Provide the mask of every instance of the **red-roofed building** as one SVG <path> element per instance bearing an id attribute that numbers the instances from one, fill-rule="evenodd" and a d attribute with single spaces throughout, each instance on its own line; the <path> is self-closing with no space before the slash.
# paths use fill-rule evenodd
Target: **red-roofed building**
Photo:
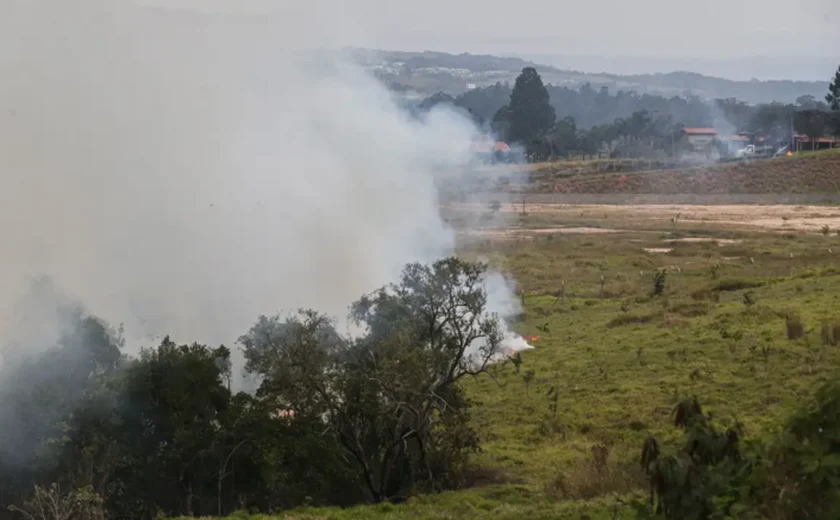
<path id="1" fill-rule="evenodd" d="M 813 138 L 803 135 L 795 135 L 795 151 L 828 149 L 840 148 L 840 138 L 836 137 L 823 137 Z"/>
<path id="2" fill-rule="evenodd" d="M 701 128 L 687 127 L 682 130 L 682 138 L 683 144 L 682 149 L 687 150 L 691 150 L 690 154 L 706 158 L 710 158 L 718 152 L 714 144 L 718 136 L 717 131 L 713 128 Z"/>
<path id="3" fill-rule="evenodd" d="M 717 136 L 717 131 L 713 128 L 705 128 L 687 127 L 682 130 L 684 134 L 689 135 L 712 136 Z"/>

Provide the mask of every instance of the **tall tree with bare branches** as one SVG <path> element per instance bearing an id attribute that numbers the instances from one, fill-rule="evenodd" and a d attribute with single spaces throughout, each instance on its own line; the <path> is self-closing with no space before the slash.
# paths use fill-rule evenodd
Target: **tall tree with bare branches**
<path id="1" fill-rule="evenodd" d="M 399 283 L 387 286 L 357 301 L 351 308 L 351 318 L 364 333 L 353 339 L 340 336 L 329 318 L 313 311 L 303 311 L 286 319 L 262 317 L 240 341 L 245 348 L 249 368 L 265 377 L 259 393 L 265 399 L 274 399 L 278 409 L 294 411 L 295 416 L 320 416 L 360 471 L 360 479 L 373 501 L 382 501 L 410 487 L 441 487 L 451 484 L 467 452 L 478 447 L 477 438 L 467 423 L 468 403 L 456 383 L 465 377 L 483 373 L 496 353 L 502 337 L 497 316 L 486 311 L 487 297 L 483 287 L 484 266 L 452 258 L 429 265 L 413 264 L 406 267 Z"/>

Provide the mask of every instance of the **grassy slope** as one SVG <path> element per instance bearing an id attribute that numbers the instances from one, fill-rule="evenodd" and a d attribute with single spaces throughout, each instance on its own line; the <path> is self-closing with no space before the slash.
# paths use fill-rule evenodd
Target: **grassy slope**
<path id="1" fill-rule="evenodd" d="M 477 174 L 523 174 L 527 173 L 537 177 L 542 176 L 549 176 L 553 178 L 564 178 L 579 175 L 586 175 L 619 172 L 634 172 L 652 170 L 661 170 L 675 167 L 676 163 L 672 160 L 658 160 L 623 158 L 617 159 L 593 159 L 569 158 L 571 159 L 527 164 L 506 164 L 484 165 L 476 167 L 471 171 Z"/>
<path id="2" fill-rule="evenodd" d="M 758 193 L 832 193 L 840 191 L 840 153 L 836 150 L 822 152 L 797 154 L 793 156 L 759 161 L 723 163 L 708 167 L 650 172 L 630 173 L 593 174 L 559 178 L 546 169 L 544 175 L 534 174 L 532 189 L 539 192 L 579 193 L 660 193 L 664 194 L 685 193 L 699 194 Z"/>
<path id="3" fill-rule="evenodd" d="M 618 235 L 568 235 L 480 245 L 464 254 L 489 254 L 492 261 L 515 276 L 525 291 L 526 317 L 517 327 L 522 333 L 542 335 L 534 350 L 526 352 L 519 375 L 511 365 L 499 366 L 491 377 L 465 382 L 475 405 L 473 420 L 483 439 L 484 452 L 475 460 L 496 483 L 462 491 L 415 498 L 402 505 L 363 506 L 350 509 L 299 509 L 283 516 L 290 519 L 329 518 L 343 519 L 596 518 L 633 517 L 618 499 L 644 493 L 636 462 L 642 441 L 651 432 L 669 444 L 679 440 L 668 414 L 679 396 L 694 395 L 722 422 L 742 421 L 750 438 L 772 434 L 786 415 L 811 394 L 817 384 L 832 375 L 840 359 L 840 347 L 823 346 L 819 327 L 823 319 L 839 317 L 840 261 L 827 247 L 840 251 L 838 237 L 747 233 L 706 229 L 685 229 L 663 221 L 660 232 L 639 231 Z M 764 284 L 751 290 L 756 303 L 748 307 L 743 301 L 745 290 L 721 292 L 719 302 L 693 299 L 690 294 L 732 279 Z M 788 340 L 782 313 L 792 308 L 801 314 L 807 333 L 804 339 Z M 725 236 L 742 240 L 735 244 L 697 243 L 663 244 L 663 239 L 683 235 Z M 651 273 L 658 267 L 671 267 L 665 297 L 650 299 Z M 598 472 L 591 462 L 590 448 L 597 444 L 610 447 L 608 468 Z M 560 389 L 556 415 L 546 394 L 553 385 Z M 675 247 L 669 254 L 645 254 L 643 247 Z M 561 278 L 566 281 L 566 301 L 557 300 Z M 534 369 L 533 381 L 527 386 L 522 375 Z M 604 299 L 600 299 L 600 276 L 604 276 Z M 742 340 L 725 339 L 741 333 Z"/>
<path id="4" fill-rule="evenodd" d="M 821 155 L 840 154 L 840 147 L 835 147 L 834 149 L 826 150 L 820 150 L 815 152 L 813 151 L 805 150 L 793 153 L 793 156 L 796 157 L 814 155 Z"/>
<path id="5" fill-rule="evenodd" d="M 506 263 L 512 272 L 525 275 L 527 292 L 527 317 L 523 332 L 542 335 L 535 351 L 525 353 L 522 371 L 530 367 L 537 373 L 530 387 L 508 367 L 500 373 L 501 389 L 486 381 L 471 384 L 477 407 L 476 420 L 486 440 L 487 461 L 509 467 L 514 475 L 536 485 L 547 483 L 589 458 L 589 448 L 596 443 L 610 446 L 617 469 L 633 474 L 619 463 L 633 463 L 644 438 L 651 432 L 675 440 L 675 432 L 669 426 L 669 411 L 679 395 L 695 394 L 722 419 L 740 419 L 752 436 L 768 431 L 840 361 L 840 350 L 820 346 L 819 324 L 836 307 L 840 271 L 813 269 L 817 265 L 835 265 L 818 239 L 751 238 L 740 244 L 721 247 L 712 243 L 683 244 L 667 255 L 637 254 L 646 243 L 630 242 L 631 237 L 584 238 L 574 237 L 512 256 Z M 639 271 L 660 266 L 680 267 L 681 274 L 671 271 L 668 295 L 660 299 L 640 298 Z M 750 290 L 757 301 L 750 307 L 743 303 L 744 290 L 721 293 L 720 301 L 694 300 L 689 294 L 732 279 L 766 284 Z M 802 314 L 811 336 L 802 341 L 788 341 L 781 313 L 793 308 Z M 567 298 L 565 304 L 556 301 L 557 281 L 547 273 L 569 273 L 566 292 L 581 292 L 584 298 Z M 561 388 L 556 419 L 552 417 L 546 391 L 554 384 Z M 605 274 L 605 292 L 610 298 L 598 299 L 600 273 Z M 717 280 L 712 280 L 711 265 L 721 263 Z M 724 340 L 724 336 L 742 332 L 742 341 Z M 796 268 L 790 278 L 790 252 L 794 252 Z M 550 333 L 539 333 L 536 325 L 548 325 Z M 652 285 L 647 275 L 642 290 L 649 291 Z M 748 261 L 749 256 L 756 258 L 757 268 Z M 650 239 L 648 246 L 661 245 Z"/>

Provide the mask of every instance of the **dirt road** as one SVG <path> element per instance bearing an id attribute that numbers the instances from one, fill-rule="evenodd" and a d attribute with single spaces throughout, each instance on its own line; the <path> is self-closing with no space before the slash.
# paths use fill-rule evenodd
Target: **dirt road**
<path id="1" fill-rule="evenodd" d="M 529 203 L 525 209 L 528 214 L 540 215 L 560 224 L 565 220 L 575 221 L 596 219 L 611 223 L 624 222 L 628 225 L 659 221 L 671 221 L 683 223 L 700 223 L 752 230 L 821 232 L 826 225 L 831 230 L 840 230 L 840 207 L 824 206 L 764 205 L 704 205 L 682 204 L 622 205 L 584 204 L 555 204 Z M 457 205 L 461 209 L 471 211 L 486 211 L 486 205 L 476 204 Z M 521 204 L 503 204 L 500 210 L 504 213 L 522 211 Z"/>

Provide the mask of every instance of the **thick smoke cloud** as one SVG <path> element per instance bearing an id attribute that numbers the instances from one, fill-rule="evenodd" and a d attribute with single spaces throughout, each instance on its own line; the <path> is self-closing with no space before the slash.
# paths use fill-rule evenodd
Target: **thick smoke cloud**
<path id="1" fill-rule="evenodd" d="M 349 301 L 395 278 L 405 262 L 431 260 L 452 252 L 455 239 L 439 217 L 432 170 L 464 162 L 474 127 L 460 115 L 436 110 L 420 123 L 398 110 L 387 91 L 370 77 L 351 66 L 298 53 L 295 35 L 334 27 L 326 16 L 321 27 L 295 27 L 295 18 L 266 22 L 155 9 L 128 3 L 87 0 L 73 2 L 0 0 L 5 15 L 0 20 L 0 240 L 0 335 L 8 335 L 18 324 L 14 310 L 31 277 L 48 276 L 63 293 L 80 300 L 87 310 L 114 324 L 124 323 L 127 344 L 148 345 L 160 334 L 171 334 L 176 340 L 231 344 L 259 314 L 308 306 L 343 318 Z M 494 307 L 502 309 L 510 293 L 493 291 Z"/>

